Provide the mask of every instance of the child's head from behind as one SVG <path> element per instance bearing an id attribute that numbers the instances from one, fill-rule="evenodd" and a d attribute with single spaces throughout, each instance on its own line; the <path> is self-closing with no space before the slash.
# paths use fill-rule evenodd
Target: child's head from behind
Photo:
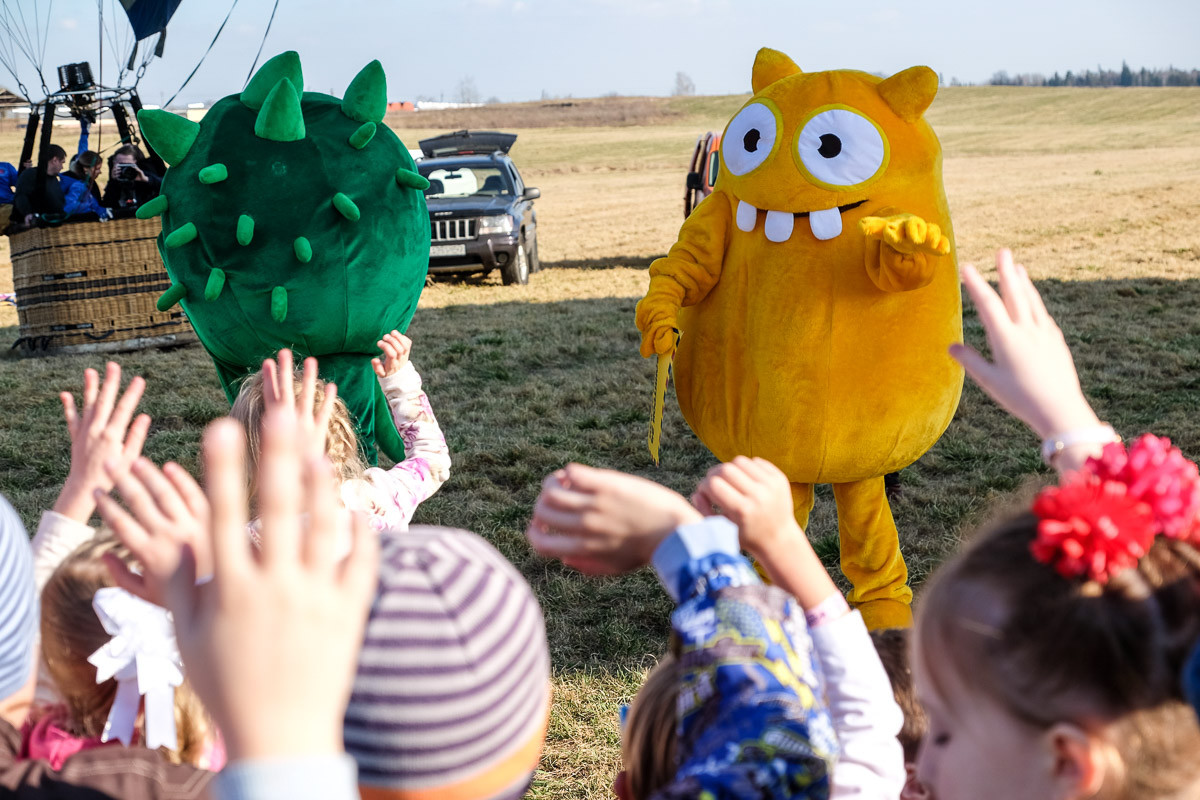
<path id="1" fill-rule="evenodd" d="M 112 537 L 100 536 L 84 544 L 68 557 L 49 578 L 43 590 L 41 608 L 41 644 L 44 661 L 64 703 L 69 720 L 63 720 L 71 735 L 92 739 L 100 737 L 117 691 L 117 682 L 114 678 L 97 684 L 96 669 L 87 659 L 111 639 L 92 606 L 97 590 L 115 585 L 101 556 L 111 554 L 131 565 L 132 559 L 128 551 Z M 175 692 L 175 715 L 178 746 L 175 751 L 162 751 L 174 763 L 202 764 L 213 731 L 201 705 L 186 681 Z"/>
<path id="2" fill-rule="evenodd" d="M 678 766 L 676 759 L 677 729 L 677 701 L 682 673 L 680 663 L 674 655 L 667 654 L 649 673 L 630 707 L 622 729 L 621 750 L 623 768 L 613 787 L 620 800 L 647 800 L 657 791 L 668 784 L 675 774 Z"/>
<path id="3" fill-rule="evenodd" d="M 340 481 L 344 482 L 361 476 L 365 469 L 360 452 L 354 424 L 347 407 L 339 396 L 335 401 L 326 442 L 326 451 Z M 265 413 L 264 388 L 264 372 L 260 370 L 246 377 L 241 385 L 229 415 L 241 423 L 246 433 L 248 461 L 247 475 L 257 475 L 258 455 L 261 451 L 262 424 Z M 313 398 L 315 412 L 324 397 L 326 382 L 318 378 Z M 293 390 L 297 398 L 301 397 L 302 373 L 298 370 L 293 373 Z"/>
<path id="4" fill-rule="evenodd" d="M 1091 797 L 1191 797 L 1200 783 L 1200 731 L 1191 708 L 1181 699 L 1180 670 L 1199 626 L 1200 555 L 1191 547 L 1159 536 L 1136 568 L 1116 573 L 1105 583 L 1061 576 L 1056 569 L 1035 559 L 1030 547 L 1038 539 L 1038 518 L 1026 512 L 983 534 L 938 571 L 920 602 L 913 652 L 916 689 L 930 722 L 918 759 L 917 776 L 938 800 L 1008 798 Z"/>
<path id="5" fill-rule="evenodd" d="M 918 750 L 928 728 L 927 717 L 917 698 L 912 676 L 910 653 L 911 630 L 906 628 L 890 628 L 871 631 L 871 638 L 889 679 L 895 700 L 903 714 L 903 725 L 897 736 L 903 750 L 907 777 L 906 784 L 900 796 L 901 800 L 921 800 L 930 796 L 926 789 L 916 780 L 915 767 Z"/>
<path id="6" fill-rule="evenodd" d="M 514 800 L 525 795 L 537 766 L 546 733 L 550 701 L 550 664 L 544 622 L 539 604 L 526 580 L 495 548 L 475 534 L 460 530 L 415 526 L 401 534 L 382 534 L 378 591 L 368 619 L 353 690 L 344 719 L 345 749 L 357 761 L 360 793 L 365 800 L 413 800 L 440 796 L 472 800 Z"/>
<path id="7" fill-rule="evenodd" d="M 871 638 L 892 686 L 894 698 L 903 712 L 904 722 L 898 737 L 903 749 L 906 763 L 915 762 L 918 749 L 928 727 L 928 722 L 915 693 L 910 665 L 910 630 L 905 628 L 889 628 L 872 631 Z"/>

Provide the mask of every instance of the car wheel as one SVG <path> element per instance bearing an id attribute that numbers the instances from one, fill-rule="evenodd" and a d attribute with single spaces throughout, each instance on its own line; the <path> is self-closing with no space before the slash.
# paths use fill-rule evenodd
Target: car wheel
<path id="1" fill-rule="evenodd" d="M 516 258 L 511 260 L 501 268 L 502 281 L 504 285 L 511 285 L 516 284 L 520 285 L 527 284 L 529 279 L 529 262 L 526 252 L 525 244 L 522 240 L 517 249 Z"/>
<path id="2" fill-rule="evenodd" d="M 539 272 L 541 268 L 538 250 L 538 243 L 535 234 L 528 256 L 530 273 L 534 273 Z"/>

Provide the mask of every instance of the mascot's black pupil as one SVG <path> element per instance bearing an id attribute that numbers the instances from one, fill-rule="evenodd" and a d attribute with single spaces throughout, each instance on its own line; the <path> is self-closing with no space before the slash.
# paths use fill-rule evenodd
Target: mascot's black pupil
<path id="1" fill-rule="evenodd" d="M 820 136 L 821 145 L 818 151 L 821 156 L 828 159 L 832 159 L 839 155 L 842 149 L 842 143 L 839 137 L 834 134 L 827 133 Z"/>
<path id="2" fill-rule="evenodd" d="M 744 147 L 746 151 L 752 153 L 757 151 L 759 142 L 761 135 L 757 129 L 750 129 L 744 136 L 743 141 Z"/>

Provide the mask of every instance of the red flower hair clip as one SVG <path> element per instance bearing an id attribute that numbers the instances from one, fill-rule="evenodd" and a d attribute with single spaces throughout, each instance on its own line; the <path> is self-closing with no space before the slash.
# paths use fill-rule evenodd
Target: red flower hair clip
<path id="1" fill-rule="evenodd" d="M 1065 578 L 1085 577 L 1104 584 L 1116 572 L 1135 566 L 1158 534 L 1191 542 L 1200 538 L 1200 470 L 1166 439 L 1147 434 L 1136 441 L 1128 450 L 1120 442 L 1107 445 L 1099 457 L 1089 459 L 1083 470 L 1059 487 L 1051 487 L 1038 494 L 1032 510 L 1039 518 L 1037 539 L 1031 544 L 1031 552 L 1039 562 L 1053 566 Z"/>
<path id="2" fill-rule="evenodd" d="M 1039 562 L 1053 566 L 1062 576 L 1071 579 L 1081 576 L 1104 584 L 1116 572 L 1135 566 L 1148 549 L 1154 537 L 1154 520 L 1149 506 L 1130 497 L 1123 484 L 1113 481 L 1102 481 L 1091 475 L 1080 475 L 1063 486 L 1048 488 L 1037 495 L 1032 511 L 1039 517 L 1037 538 L 1031 545 L 1032 554 Z"/>
<path id="3" fill-rule="evenodd" d="M 1119 443 L 1108 444 L 1099 457 L 1089 459 L 1085 468 L 1102 480 L 1117 481 L 1125 485 L 1130 496 L 1149 505 L 1154 516 L 1157 532 L 1171 538 L 1191 541 L 1197 537 L 1200 514 L 1200 467 L 1186 459 L 1178 448 L 1172 446 L 1168 438 L 1145 434 L 1127 450 Z"/>

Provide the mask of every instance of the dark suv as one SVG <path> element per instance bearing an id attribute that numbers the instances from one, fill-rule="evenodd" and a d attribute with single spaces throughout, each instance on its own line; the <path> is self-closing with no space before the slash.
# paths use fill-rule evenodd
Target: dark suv
<path id="1" fill-rule="evenodd" d="M 431 182 L 425 194 L 431 221 L 430 273 L 481 273 L 485 276 L 498 267 L 505 285 L 527 283 L 530 274 L 539 268 L 537 244 L 537 217 L 532 202 L 540 196 L 539 189 L 525 186 L 518 171 L 507 153 L 517 138 L 515 134 L 464 130 L 419 141 L 423 157 L 417 163 L 418 171 Z"/>

